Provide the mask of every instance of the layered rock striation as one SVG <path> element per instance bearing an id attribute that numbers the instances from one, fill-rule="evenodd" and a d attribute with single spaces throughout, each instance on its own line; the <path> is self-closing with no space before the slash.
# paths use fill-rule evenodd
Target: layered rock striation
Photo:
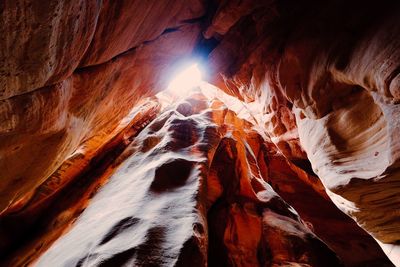
<path id="1" fill-rule="evenodd" d="M 109 134 L 139 101 L 155 94 L 166 87 L 166 74 L 169 64 L 191 53 L 200 32 L 199 22 L 189 20 L 202 16 L 204 11 L 201 4 L 194 1 L 192 5 L 187 5 L 182 1 L 155 1 L 150 5 L 134 5 L 129 1 L 105 1 L 100 5 L 98 1 L 81 1 L 81 3 L 67 4 L 62 1 L 57 1 L 49 5 L 38 2 L 3 1 L 0 5 L 1 32 L 8 33 L 0 40 L 2 68 L 0 82 L 3 91 L 0 104 L 1 119 L 0 132 L 0 167 L 1 171 L 0 190 L 0 212 L 4 212 L 30 194 L 72 154 L 89 139 L 96 136 Z M 108 49 L 100 49 L 98 36 L 102 37 Z M 129 13 L 133 8 L 140 15 L 133 16 Z M 134 42 L 125 43 L 126 36 L 133 38 Z M 159 25 L 157 29 L 152 29 L 154 24 Z M 126 24 L 135 25 L 127 28 Z M 142 23 L 149 28 L 141 27 Z M 148 13 L 154 14 L 149 18 Z M 121 47 L 112 45 L 121 44 Z"/>
<path id="2" fill-rule="evenodd" d="M 385 0 L 378 3 L 359 1 L 226 1 L 173 0 L 169 1 L 72 1 L 56 0 L 51 2 L 6 0 L 0 2 L 0 158 L 0 240 L 1 262 L 13 266 L 36 264 L 44 266 L 71 265 L 186 265 L 193 259 L 196 265 L 288 265 L 335 266 L 340 264 L 336 254 L 346 266 L 391 266 L 370 236 L 377 241 L 394 264 L 400 265 L 399 161 L 400 149 L 399 65 L 400 59 L 399 19 L 400 7 L 396 1 Z M 213 102 L 207 97 L 195 95 L 167 110 L 153 96 L 166 88 L 175 64 L 200 52 L 205 60 L 208 81 L 233 97 L 225 96 Z"/>
<path id="3" fill-rule="evenodd" d="M 201 266 L 275 266 L 301 264 L 315 266 L 342 266 L 336 254 L 314 234 L 310 228 L 300 218 L 296 211 L 282 199 L 262 177 L 261 171 L 264 161 L 261 136 L 251 129 L 251 124 L 238 118 L 218 100 L 211 101 L 197 93 L 187 99 L 166 110 L 141 130 L 115 160 L 102 162 L 99 166 L 103 168 L 100 172 L 92 169 L 89 176 L 83 177 L 56 198 L 48 214 L 41 214 L 40 229 L 33 227 L 37 234 L 6 263 L 17 266 L 33 263 L 38 266 L 64 265 L 69 266 L 116 266 L 127 265 L 186 266 L 190 265 Z M 154 107 L 148 107 L 145 112 L 137 113 L 136 118 L 147 118 L 150 112 L 154 112 Z M 125 129 L 140 129 L 141 119 L 137 119 Z"/>
<path id="4" fill-rule="evenodd" d="M 398 28 L 400 9 L 399 4 L 389 1 L 375 3 L 335 1 L 322 2 L 306 1 L 302 3 L 270 2 L 255 4 L 252 0 L 234 4 L 225 1 L 218 10 L 206 32 L 205 38 L 218 38 L 220 42 L 210 55 L 209 60 L 215 74 L 213 80 L 223 90 L 249 103 L 257 103 L 269 119 L 258 121 L 288 159 L 310 173 L 314 172 L 321 180 L 332 201 L 381 243 L 393 261 L 399 264 L 399 218 L 398 208 L 400 201 L 398 196 L 399 175 L 398 122 L 400 117 L 398 101 L 399 84 L 399 47 Z M 307 169 L 306 158 L 310 161 L 313 170 Z M 235 20 L 227 19 L 227 14 L 233 14 Z"/>

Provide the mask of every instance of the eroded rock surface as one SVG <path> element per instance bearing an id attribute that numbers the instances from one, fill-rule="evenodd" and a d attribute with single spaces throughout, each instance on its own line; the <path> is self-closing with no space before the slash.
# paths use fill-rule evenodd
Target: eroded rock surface
<path id="1" fill-rule="evenodd" d="M 49 51 L 36 48 L 35 52 L 31 52 L 29 47 L 21 46 L 15 41 L 12 46 L 23 50 L 21 54 L 31 57 L 14 62 L 23 75 L 30 75 L 42 80 L 30 88 L 23 84 L 24 93 L 20 94 L 12 79 L 30 80 L 13 75 L 0 74 L 7 84 L 1 86 L 6 90 L 12 90 L 13 94 L 4 95 L 7 99 L 0 100 L 0 167 L 1 171 L 0 190 L 0 213 L 5 211 L 24 199 L 42 183 L 83 143 L 94 136 L 105 135 L 103 143 L 107 141 L 106 134 L 111 132 L 139 101 L 149 96 L 153 96 L 160 90 L 166 87 L 166 83 L 169 64 L 192 52 L 200 32 L 199 22 L 181 22 L 177 31 L 169 31 L 151 39 L 138 39 L 137 48 L 120 53 L 107 53 L 109 57 L 116 57 L 106 62 L 108 57 L 96 65 L 75 70 L 80 59 L 70 66 L 57 57 L 67 58 L 71 63 L 79 53 L 73 50 L 74 57 L 68 54 L 74 45 L 55 39 L 68 49 L 55 48 Z M 40 61 L 36 57 L 52 53 L 63 72 L 56 80 L 46 80 L 35 73 L 41 71 L 37 65 L 31 65 L 35 72 L 20 68 L 31 66 L 28 60 L 35 60 L 38 65 Z M 30 22 L 19 24 L 14 21 L 20 17 L 10 13 L 32 8 L 28 4 L 2 3 L 2 27 L 16 27 L 21 24 L 28 28 L 37 25 Z M 45 34 L 57 36 L 65 34 L 77 38 L 80 46 L 85 42 L 76 34 L 65 32 L 71 25 L 60 25 L 58 29 L 38 24 L 37 28 L 46 27 Z M 32 36 L 44 42 L 45 38 L 39 32 L 24 30 L 29 45 L 34 45 L 35 41 Z M 11 71 L 7 60 L 17 60 L 17 49 L 12 53 L 5 49 L 4 54 L 7 70 Z M 182 19 L 187 19 L 192 15 L 198 17 L 201 13 L 201 7 L 196 7 L 194 13 L 187 11 Z M 135 24 L 141 17 L 130 17 L 126 23 Z M 67 7 L 59 7 L 58 16 L 67 16 L 61 11 Z M 84 25 L 76 25 L 77 29 L 88 32 Z M 173 15 L 170 20 L 181 21 Z M 168 20 L 161 27 L 168 28 Z M 3 41 L 10 42 L 9 37 L 5 36 Z M 96 7 L 87 7 L 92 13 Z M 44 49 L 55 46 L 48 43 Z M 97 27 L 108 21 L 98 22 Z M 165 8 L 160 8 L 158 12 L 164 12 Z M 43 69 L 47 76 L 51 73 Z M 11 33 L 18 30 L 6 30 Z M 81 6 L 90 5 L 85 2 Z M 22 17 L 23 21 L 30 19 Z M 178 10 L 183 8 L 181 3 Z M 159 15 L 155 14 L 154 20 Z M 74 19 L 74 23 L 80 22 Z"/>
<path id="2" fill-rule="evenodd" d="M 210 101 L 198 93 L 165 111 L 145 127 L 114 162 L 109 163 L 108 168 L 86 185 L 82 181 L 76 184 L 57 199 L 49 214 L 41 215 L 47 218 L 42 224 L 37 236 L 7 261 L 17 266 L 35 261 L 37 266 L 65 265 L 70 266 L 111 266 L 130 265 L 185 266 L 189 265 L 202 266 L 275 266 L 299 264 L 314 266 L 341 266 L 340 262 L 335 253 L 312 232 L 293 209 L 281 199 L 262 177 L 258 160 L 262 145 L 261 136 L 251 129 L 251 124 L 238 118 L 219 101 Z M 52 244 L 46 242 L 65 232 Z M 105 183 L 94 196 L 93 189 Z M 87 202 L 88 196 L 93 197 Z"/>
<path id="3" fill-rule="evenodd" d="M 325 266 L 338 264 L 334 250 L 347 266 L 391 266 L 371 238 L 356 223 L 376 239 L 393 262 L 400 266 L 399 160 L 400 154 L 399 4 L 395 1 L 385 0 L 378 2 L 333 0 L 323 1 L 227 1 L 174 0 L 168 1 L 53 1 L 45 4 L 39 1 L 4 0 L 0 2 L 0 183 L 0 247 L 2 262 L 16 266 L 35 262 L 44 265 L 118 265 L 127 264 L 186 265 L 193 260 L 195 265 L 295 265 Z M 209 81 L 240 101 L 239 108 L 228 111 L 221 102 L 208 103 L 203 97 L 190 98 L 167 112 L 159 113 L 160 104 L 149 98 L 166 88 L 174 63 L 194 53 L 205 52 Z M 332 203 L 352 217 L 352 221 L 337 210 Z M 286 202 L 299 212 L 301 219 Z M 330 248 L 318 239 L 316 233 Z"/>
<path id="4" fill-rule="evenodd" d="M 400 215 L 397 208 L 400 204 L 399 192 L 399 122 L 400 116 L 398 103 L 400 51 L 399 27 L 393 26 L 399 23 L 400 8 L 397 2 L 385 1 L 379 4 L 373 3 L 340 1 L 292 3 L 285 1 L 277 3 L 267 2 L 257 5 L 250 1 L 243 1 L 251 4 L 251 8 L 237 13 L 245 3 L 234 5 L 222 1 L 220 7 L 204 37 L 220 39 L 220 43 L 210 54 L 209 61 L 217 74 L 213 79 L 223 90 L 248 102 L 258 103 L 261 112 L 269 115 L 269 120 L 260 122 L 284 155 L 294 163 L 303 161 L 306 157 L 310 160 L 313 170 L 322 181 L 330 197 L 339 208 L 349 215 L 375 238 L 388 246 L 393 261 L 400 265 L 399 243 Z M 226 13 L 232 13 L 236 19 L 226 19 Z"/>

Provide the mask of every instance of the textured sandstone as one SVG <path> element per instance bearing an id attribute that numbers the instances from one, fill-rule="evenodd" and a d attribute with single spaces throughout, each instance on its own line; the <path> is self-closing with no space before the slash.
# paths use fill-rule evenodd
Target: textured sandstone
<path id="1" fill-rule="evenodd" d="M 147 99 L 146 103 L 142 103 L 123 119 L 119 126 L 110 133 L 104 133 L 88 140 L 81 145 L 77 151 L 62 163 L 60 167 L 42 184 L 30 194 L 3 213 L 0 222 L 0 249 L 5 252 L 4 257 L 11 252 L 13 247 L 17 247 L 28 241 L 33 243 L 34 250 L 28 249 L 23 251 L 18 251 L 18 259 L 12 265 L 20 265 L 26 262 L 31 262 L 38 254 L 45 250 L 53 243 L 81 212 L 96 192 L 104 183 L 108 176 L 102 174 L 107 167 L 127 146 L 132 140 L 158 113 L 160 107 L 157 101 Z M 38 243 L 34 237 L 37 231 L 41 234 L 42 228 L 36 226 L 48 223 L 48 218 L 59 212 L 65 214 L 52 222 L 51 228 Z M 25 237 L 30 235 L 34 242 Z"/>
<path id="2" fill-rule="evenodd" d="M 39 1 L 0 1 L 0 177 L 0 240 L 1 262 L 16 267 L 35 262 L 42 266 L 75 265 L 189 265 L 287 266 L 335 266 L 339 264 L 335 255 L 314 233 L 327 243 L 348 266 L 390 266 L 372 239 L 356 223 L 375 238 L 392 261 L 400 266 L 399 160 L 400 156 L 400 53 L 399 22 L 400 6 L 396 1 L 384 0 L 378 3 L 340 0 L 316 1 L 193 0 L 143 1 L 68 1 L 58 0 L 43 4 Z M 174 63 L 192 54 L 194 48 L 208 52 L 208 77 L 213 83 L 236 99 L 224 95 L 221 99 L 232 111 L 218 101 L 209 103 L 203 97 L 195 96 L 164 112 L 135 138 L 136 134 L 152 120 L 160 107 L 154 100 L 144 100 L 165 88 Z M 333 206 L 332 202 L 355 220 L 344 216 Z M 301 218 L 281 197 L 299 212 Z"/>
<path id="3" fill-rule="evenodd" d="M 278 152 L 269 149 L 265 154 L 268 168 L 268 180 L 276 192 L 299 212 L 300 216 L 315 233 L 334 250 L 347 266 L 392 266 L 377 243 L 350 218 L 341 212 L 331 201 L 324 191 L 316 191 L 315 187 L 323 188 L 321 182 L 315 176 L 313 186 L 300 178 L 297 167 L 291 164 Z"/>
<path id="4" fill-rule="evenodd" d="M 224 36 L 215 36 L 222 40 L 208 58 L 216 73 L 221 72 L 222 76 L 214 76 L 214 82 L 230 94 L 236 95 L 247 102 L 257 103 L 271 119 L 265 126 L 267 133 L 286 157 L 295 163 L 305 157 L 295 151 L 305 150 L 315 172 L 322 181 L 330 197 L 339 208 L 351 216 L 375 238 L 386 244 L 397 246 L 399 240 L 400 218 L 396 208 L 400 205 L 399 191 L 399 129 L 398 80 L 400 42 L 398 28 L 400 9 L 397 3 L 386 1 L 379 4 L 338 1 L 329 1 L 323 4 L 310 1 L 306 5 L 266 4 L 242 15 L 241 19 L 228 30 L 224 30 Z M 210 25 L 211 30 L 224 22 L 217 22 L 216 26 Z M 392 260 L 399 265 L 400 261 L 393 256 Z M 287 115 L 281 116 L 284 109 Z M 276 127 L 269 127 L 271 122 Z"/>
<path id="5" fill-rule="evenodd" d="M 180 31 L 179 27 L 191 21 L 195 22 L 199 18 L 204 15 L 205 8 L 201 0 L 180 0 L 176 1 L 166 0 L 161 1 L 157 0 L 149 0 L 145 1 L 135 0 L 122 0 L 120 1 L 106 0 L 102 2 L 102 7 L 99 16 L 95 33 L 88 49 L 79 66 L 95 65 L 103 63 L 120 54 L 132 48 L 140 46 L 143 43 L 155 39 L 164 32 L 173 31 Z"/>
<path id="6" fill-rule="evenodd" d="M 0 182 L 0 210 L 3 211 L 14 202 L 33 190 L 47 178 L 64 160 L 75 151 L 80 143 L 96 135 L 112 131 L 118 124 L 141 99 L 154 94 L 165 86 L 167 68 L 169 63 L 191 52 L 195 44 L 200 29 L 198 25 L 194 24 L 181 27 L 179 31 L 168 33 L 138 49 L 128 52 L 109 62 L 96 66 L 81 69 L 66 80 L 58 84 L 36 90 L 31 93 L 14 97 L 0 102 L 1 119 L 0 152 L 0 167 L 2 171 L 2 178 Z M 180 39 L 179 45 L 175 43 L 175 39 Z"/>
<path id="7" fill-rule="evenodd" d="M 71 75 L 79 63 L 90 43 L 96 27 L 96 23 L 100 10 L 100 2 L 95 0 L 88 0 L 70 1 L 58 0 L 45 3 L 38 1 L 7 0 L 0 2 L 0 30 L 1 34 L 0 41 L 0 99 L 4 99 L 29 92 L 41 87 L 59 82 Z"/>
<path id="8" fill-rule="evenodd" d="M 44 252 L 36 262 L 36 266 L 70 265 L 91 266 L 149 265 L 166 266 L 208 265 L 243 266 L 301 264 L 316 266 L 340 266 L 338 258 L 303 222 L 292 208 L 284 202 L 262 178 L 256 156 L 260 153 L 260 136 L 251 129 L 251 124 L 239 119 L 219 101 L 209 101 L 198 93 L 185 101 L 175 105 L 176 109 L 168 109 L 145 127 L 114 163 L 101 164 L 109 167 L 88 183 L 79 182 L 71 188 L 67 196 L 61 195 L 43 225 L 39 235 L 9 261 L 12 265 L 27 264 Z M 54 240 L 54 233 L 59 235 L 66 230 L 65 234 L 49 247 L 49 241 Z M 109 181 L 93 196 L 93 190 L 105 181 Z"/>

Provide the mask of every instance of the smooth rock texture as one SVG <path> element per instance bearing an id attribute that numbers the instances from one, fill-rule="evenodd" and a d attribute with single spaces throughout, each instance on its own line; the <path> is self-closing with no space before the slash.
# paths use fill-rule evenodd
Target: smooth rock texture
<path id="1" fill-rule="evenodd" d="M 398 78 L 400 47 L 399 28 L 394 25 L 399 23 L 400 6 L 396 3 L 387 1 L 378 4 L 361 2 L 331 1 L 320 3 L 314 0 L 296 4 L 283 1 L 275 4 L 267 3 L 258 6 L 250 12 L 243 12 L 241 17 L 233 26 L 230 20 L 214 21 L 207 32 L 216 32 L 212 37 L 220 39 L 220 44 L 210 53 L 209 60 L 216 74 L 212 79 L 223 90 L 249 103 L 255 103 L 260 106 L 260 113 L 265 113 L 272 118 L 264 125 L 267 132 L 285 155 L 295 163 L 305 159 L 304 154 L 310 160 L 313 170 L 321 180 L 333 202 L 378 240 L 389 245 L 398 246 L 400 224 L 399 203 L 399 131 Z M 218 31 L 221 25 L 230 25 L 229 29 Z M 397 258 L 394 263 L 400 264 Z"/>
<path id="2" fill-rule="evenodd" d="M 0 100 L 30 92 L 41 87 L 54 84 L 69 77 L 79 64 L 81 59 L 92 40 L 100 10 L 101 2 L 94 0 L 67 1 L 59 0 L 44 3 L 40 1 L 21 1 L 8 0 L 0 2 L 0 62 Z"/>
<path id="3" fill-rule="evenodd" d="M 81 67 L 100 64 L 110 60 L 114 57 L 140 45 L 144 43 L 155 39 L 163 33 L 174 31 L 180 31 L 180 27 L 188 23 L 194 23 L 205 14 L 205 7 L 202 1 L 198 0 L 185 0 L 173 1 L 169 0 L 163 1 L 153 0 L 147 1 L 133 0 L 124 0 L 120 1 L 104 0 L 102 6 L 97 23 L 96 30 L 92 39 L 90 45 L 80 63 Z M 103 41 L 107 39 L 107 46 Z"/>
<path id="4" fill-rule="evenodd" d="M 251 124 L 239 119 L 220 102 L 216 100 L 210 101 L 198 92 L 189 98 L 166 110 L 145 127 L 114 162 L 109 162 L 107 168 L 85 185 L 83 181 L 71 187 L 67 197 L 63 194 L 51 208 L 52 213 L 42 216 L 47 218 L 43 223 L 35 240 L 16 253 L 7 263 L 13 265 L 25 265 L 35 260 L 35 266 L 65 265 L 70 266 L 117 266 L 126 265 L 188 266 L 222 266 L 276 266 L 288 264 L 300 264 L 314 266 L 341 266 L 338 258 L 303 222 L 295 211 L 279 197 L 261 176 L 257 159 L 255 155 L 259 154 L 261 136 L 251 129 Z M 56 233 L 62 234 L 64 228 L 67 232 L 50 246 L 48 241 Z M 104 184 L 93 197 L 93 192 L 100 184 Z M 43 246 L 49 247 L 45 252 Z"/>
<path id="5" fill-rule="evenodd" d="M 400 3 L 389 0 L 375 2 L 335 0 L 271 1 L 237 0 L 204 1 L 200 0 L 132 1 L 124 0 L 54 1 L 0 1 L 0 202 L 0 263 L 6 266 L 144 265 L 251 266 L 336 266 L 342 263 L 346 266 L 392 266 L 379 248 L 377 243 L 396 266 L 400 266 L 399 160 L 400 156 L 400 42 L 399 33 Z M 154 96 L 166 88 L 176 67 L 194 56 L 207 72 L 203 77 L 217 87 L 208 95 L 211 85 L 202 84 L 202 92 L 179 102 L 185 92 L 165 103 L 161 96 L 155 101 Z"/>
<path id="6" fill-rule="evenodd" d="M 168 71 L 168 64 L 191 52 L 195 44 L 200 30 L 197 24 L 181 26 L 179 31 L 168 33 L 142 47 L 124 54 L 109 62 L 77 71 L 68 79 L 58 84 L 36 90 L 31 93 L 0 101 L 1 118 L 0 167 L 2 171 L 2 178 L 0 182 L 0 210 L 3 211 L 39 185 L 69 156 L 75 151 L 82 142 L 96 135 L 112 131 L 118 124 L 141 99 L 152 95 L 165 86 L 166 77 L 161 76 Z M 174 43 L 176 38 L 181 40 L 178 45 Z"/>
<path id="7" fill-rule="evenodd" d="M 77 151 L 70 157 L 42 184 L 37 188 L 29 198 L 4 214 L 0 222 L 1 250 L 7 253 L 1 256 L 3 258 L 12 253 L 15 248 L 19 248 L 16 253 L 17 257 L 11 256 L 12 260 L 9 264 L 16 266 L 24 265 L 31 262 L 47 249 L 71 225 L 85 208 L 96 193 L 107 180 L 110 174 L 107 169 L 110 165 L 132 141 L 135 136 L 159 114 L 160 106 L 157 101 L 147 99 L 146 103 L 141 105 L 133 110 L 112 133 L 90 139 L 79 147 Z"/>
<path id="8" fill-rule="evenodd" d="M 344 214 L 334 205 L 326 194 L 324 190 L 315 190 L 316 186 L 323 189 L 323 186 L 317 177 L 309 177 L 307 181 L 299 175 L 300 170 L 297 166 L 292 164 L 276 151 L 270 149 L 265 154 L 265 158 L 268 168 L 268 180 L 277 193 L 298 211 L 303 221 L 325 242 L 333 249 L 346 265 L 351 266 L 391 266 L 390 262 L 373 238 L 364 231 L 349 217 Z M 314 182 L 312 185 L 308 182 L 310 179 Z"/>

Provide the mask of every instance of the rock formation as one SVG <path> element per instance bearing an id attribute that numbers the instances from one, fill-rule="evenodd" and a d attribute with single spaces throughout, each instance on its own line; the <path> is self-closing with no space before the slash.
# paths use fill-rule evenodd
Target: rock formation
<path id="1" fill-rule="evenodd" d="M 207 30 L 208 36 L 221 39 L 220 44 L 212 51 L 210 58 L 216 69 L 214 73 L 222 72 L 223 76 L 215 77 L 217 84 L 226 83 L 221 88 L 249 102 L 257 101 L 272 118 L 265 123 L 265 127 L 287 158 L 303 161 L 304 155 L 298 152 L 299 145 L 305 151 L 314 171 L 321 180 L 333 202 L 380 242 L 388 245 L 382 245 L 394 262 L 400 264 L 398 241 L 400 225 L 398 209 L 400 202 L 398 195 L 398 133 L 399 109 L 398 105 L 400 41 L 398 37 L 399 5 L 393 2 L 374 3 L 334 1 L 327 3 L 308 1 L 304 4 L 266 3 L 260 6 L 249 5 L 234 25 L 223 18 L 226 13 L 236 13 L 237 7 L 226 4 L 217 14 Z"/>
<path id="2" fill-rule="evenodd" d="M 395 1 L 288 1 L 220 0 L 110 1 L 36 1 L 5 0 L 0 2 L 0 182 L 0 265 L 9 266 L 173 266 L 342 266 L 400 266 L 399 160 L 400 156 L 400 27 L 400 5 Z M 175 66 L 185 58 L 199 58 L 207 71 L 206 79 L 218 89 L 189 92 L 185 99 L 167 104 L 155 96 L 167 87 Z"/>

